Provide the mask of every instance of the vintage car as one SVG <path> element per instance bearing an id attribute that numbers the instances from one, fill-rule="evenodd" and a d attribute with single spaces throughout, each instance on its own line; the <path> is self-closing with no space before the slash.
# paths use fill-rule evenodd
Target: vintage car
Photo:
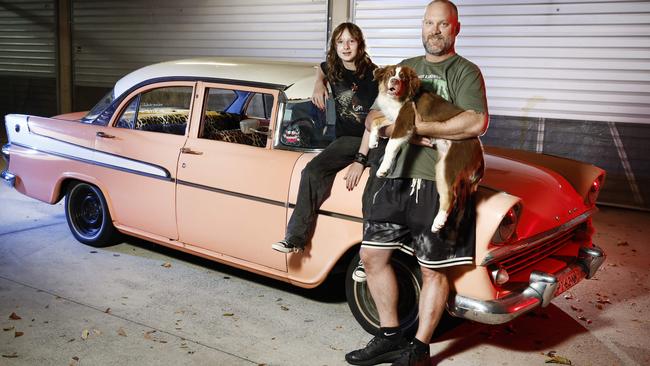
<path id="1" fill-rule="evenodd" d="M 351 275 L 359 260 L 358 253 L 362 235 L 361 188 L 347 192 L 340 173 L 330 196 L 321 209 L 314 237 L 304 252 L 285 254 L 272 250 L 271 244 L 284 236 L 286 224 L 295 202 L 302 168 L 333 139 L 333 111 L 321 112 L 309 100 L 315 79 L 315 65 L 248 61 L 210 58 L 166 62 L 145 67 L 124 76 L 90 112 L 65 114 L 49 118 L 14 114 L 5 116 L 8 141 L 1 151 L 8 164 L 1 178 L 21 193 L 52 205 L 65 197 L 65 213 L 70 230 L 78 241 L 93 246 L 105 246 L 120 240 L 120 233 L 137 237 L 306 288 L 318 287 L 331 273 L 347 271 L 345 283 L 349 307 L 363 328 L 371 332 L 378 328 L 378 315 L 366 284 L 353 281 Z M 448 312 L 454 316 L 491 324 L 504 323 L 537 307 L 548 306 L 552 299 L 582 280 L 593 277 L 606 256 L 592 241 L 591 217 L 596 211 L 595 201 L 604 179 L 604 171 L 594 166 L 562 158 L 522 151 L 485 147 L 486 172 L 477 196 L 476 263 L 448 269 L 452 293 L 448 301 Z M 410 256 L 396 251 L 393 261 L 400 285 L 399 312 L 403 327 L 411 331 L 417 324 L 417 303 L 421 281 L 416 260 Z"/>

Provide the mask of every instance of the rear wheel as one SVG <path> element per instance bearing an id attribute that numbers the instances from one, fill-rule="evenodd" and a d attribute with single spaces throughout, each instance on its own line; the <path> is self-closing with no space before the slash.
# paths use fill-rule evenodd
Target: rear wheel
<path id="1" fill-rule="evenodd" d="M 96 247 L 104 247 L 115 243 L 118 238 L 118 234 L 113 225 L 106 201 L 101 191 L 96 186 L 83 182 L 79 182 L 69 187 L 66 195 L 65 208 L 66 220 L 71 231 L 77 240 L 85 244 Z"/>
<path id="2" fill-rule="evenodd" d="M 398 282 L 399 293 L 398 310 L 400 325 L 405 334 L 414 334 L 417 329 L 418 321 L 418 304 L 422 282 L 419 266 L 413 259 L 399 253 L 394 253 L 391 260 Z M 352 275 L 360 260 L 358 253 L 349 264 L 345 280 L 347 302 L 354 316 L 364 330 L 375 335 L 380 325 L 377 309 L 366 282 L 357 282 L 352 279 Z"/>

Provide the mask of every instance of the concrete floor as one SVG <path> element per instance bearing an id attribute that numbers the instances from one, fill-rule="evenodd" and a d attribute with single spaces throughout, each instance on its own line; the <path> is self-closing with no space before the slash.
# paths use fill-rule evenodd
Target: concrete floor
<path id="1" fill-rule="evenodd" d="M 69 233 L 61 204 L 52 206 L 24 197 L 8 187 L 0 186 L 0 356 L 1 365 L 345 365 L 344 353 L 365 344 L 370 337 L 357 324 L 347 307 L 341 278 L 334 278 L 320 289 L 304 290 L 134 239 L 109 248 L 96 249 L 79 244 Z M 550 352 L 572 361 L 573 365 L 650 365 L 650 347 L 648 311 L 650 307 L 650 245 L 650 213 L 602 207 L 595 219 L 597 243 L 607 251 L 608 259 L 595 279 L 585 281 L 545 309 L 500 326 L 464 323 L 430 345 L 435 365 L 544 365 Z M 22 319 L 10 319 L 12 312 Z"/>

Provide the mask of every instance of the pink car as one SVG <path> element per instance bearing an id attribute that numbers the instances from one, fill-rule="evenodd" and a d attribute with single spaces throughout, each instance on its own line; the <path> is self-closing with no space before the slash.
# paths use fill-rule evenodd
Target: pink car
<path id="1" fill-rule="evenodd" d="M 6 125 L 9 141 L 1 150 L 8 163 L 1 179 L 23 194 L 53 205 L 65 196 L 65 212 L 71 232 L 82 243 L 101 247 L 118 241 L 123 233 L 307 288 L 318 286 L 333 272 L 346 271 L 345 283 L 348 302 L 356 319 L 368 332 L 378 328 L 378 316 L 366 284 L 352 281 L 351 274 L 359 260 L 358 251 L 362 235 L 361 187 L 348 192 L 340 174 L 330 197 L 322 207 L 313 239 L 304 253 L 286 255 L 271 249 L 271 243 L 284 236 L 285 225 L 295 203 L 301 170 L 333 137 L 333 115 L 319 111 L 309 100 L 314 83 L 314 65 L 301 64 L 245 62 L 212 58 L 168 62 L 145 67 L 122 78 L 90 112 L 66 114 L 50 118 L 22 115 L 6 115 Z M 552 299 L 582 280 L 593 276 L 604 260 L 604 252 L 592 243 L 591 216 L 596 212 L 595 201 L 604 179 L 604 171 L 594 166 L 567 159 L 521 151 L 488 147 L 485 154 L 486 170 L 477 199 L 476 263 L 448 270 L 452 290 L 447 309 L 454 316 L 489 324 L 504 323 L 538 306 L 547 306 Z M 393 260 L 400 284 L 400 315 L 405 329 L 416 327 L 420 277 L 415 259 L 402 253 L 395 253 Z"/>

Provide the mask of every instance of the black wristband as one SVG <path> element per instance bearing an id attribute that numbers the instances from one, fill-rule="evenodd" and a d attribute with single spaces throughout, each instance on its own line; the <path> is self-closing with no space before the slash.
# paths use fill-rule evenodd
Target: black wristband
<path id="1" fill-rule="evenodd" d="M 366 165 L 367 167 L 368 160 L 367 155 L 359 152 L 355 154 L 354 161 L 355 162 L 359 163 L 365 167 Z"/>

